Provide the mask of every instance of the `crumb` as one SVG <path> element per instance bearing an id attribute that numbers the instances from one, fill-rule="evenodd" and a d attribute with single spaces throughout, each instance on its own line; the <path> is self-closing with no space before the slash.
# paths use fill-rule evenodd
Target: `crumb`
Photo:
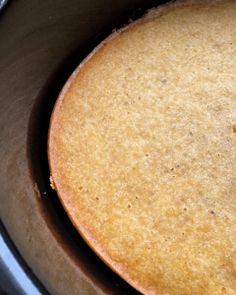
<path id="1" fill-rule="evenodd" d="M 50 181 L 50 185 L 53 190 L 55 190 L 55 187 L 52 176 L 50 175 L 49 179 Z"/>

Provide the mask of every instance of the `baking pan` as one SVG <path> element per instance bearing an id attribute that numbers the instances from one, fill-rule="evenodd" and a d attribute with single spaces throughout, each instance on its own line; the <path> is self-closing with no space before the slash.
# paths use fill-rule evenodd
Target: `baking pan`
<path id="1" fill-rule="evenodd" d="M 149 8 L 167 1 L 122 0 L 118 1 L 104 0 L 72 0 L 68 1 L 58 0 L 39 1 L 35 0 L 10 0 L 0 15 L 0 157 L 1 161 L 0 170 L 0 217 L 6 230 L 17 250 L 13 255 L 21 255 L 20 264 L 25 263 L 31 272 L 50 294 L 90 295 L 95 294 L 139 294 L 109 269 L 93 252 L 86 244 L 73 227 L 62 207 L 55 192 L 50 188 L 47 154 L 47 136 L 49 120 L 52 109 L 58 94 L 68 77 L 84 57 L 98 44 L 115 29 L 119 28 L 142 15 Z"/>

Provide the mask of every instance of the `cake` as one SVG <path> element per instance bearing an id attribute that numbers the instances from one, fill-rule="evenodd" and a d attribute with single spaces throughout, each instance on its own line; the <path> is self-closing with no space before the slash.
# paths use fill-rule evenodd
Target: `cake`
<path id="1" fill-rule="evenodd" d="M 143 294 L 174 295 L 236 295 L 236 86 L 236 0 L 214 1 L 188 1 L 169 3 L 151 10 L 140 19 L 115 32 L 98 46 L 77 68 L 66 83 L 57 100 L 52 114 L 49 131 L 48 152 L 52 183 L 67 213 L 76 229 L 102 260 L 125 280 Z"/>

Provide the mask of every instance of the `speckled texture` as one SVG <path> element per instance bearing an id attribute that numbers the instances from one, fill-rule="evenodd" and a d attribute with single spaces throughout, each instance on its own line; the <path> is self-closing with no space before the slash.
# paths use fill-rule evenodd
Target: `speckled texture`
<path id="1" fill-rule="evenodd" d="M 191 4 L 174 4 L 158 11 L 152 11 L 143 21 L 135 23 L 106 41 L 75 71 L 59 97 L 52 117 L 49 138 L 49 157 L 53 182 L 63 204 L 75 226 L 103 260 L 135 287 L 145 294 L 200 295 L 236 294 L 236 156 L 235 152 L 236 140 L 235 128 L 236 120 L 236 1 L 211 1 Z"/>

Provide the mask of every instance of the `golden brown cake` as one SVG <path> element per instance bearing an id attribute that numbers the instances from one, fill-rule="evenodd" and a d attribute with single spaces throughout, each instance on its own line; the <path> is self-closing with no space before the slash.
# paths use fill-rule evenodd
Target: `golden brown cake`
<path id="1" fill-rule="evenodd" d="M 106 264 L 137 289 L 145 294 L 174 295 L 236 295 L 236 106 L 236 0 L 226 1 L 182 1 L 152 10 L 140 20 L 115 33 L 101 44 L 74 72 L 61 92 L 54 109 L 51 120 L 48 150 L 52 181 L 63 205 L 75 227 L 87 242 Z"/>

